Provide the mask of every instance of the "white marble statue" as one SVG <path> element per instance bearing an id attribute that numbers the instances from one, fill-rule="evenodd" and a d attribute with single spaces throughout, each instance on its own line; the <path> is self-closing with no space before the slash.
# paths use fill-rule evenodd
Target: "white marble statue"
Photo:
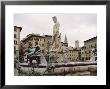
<path id="1" fill-rule="evenodd" d="M 60 25 L 58 21 L 57 22 L 57 17 L 55 16 L 53 17 L 52 18 L 54 23 L 53 30 L 52 43 L 52 50 L 58 49 L 61 37 L 61 34 L 59 34 L 59 29 Z"/>

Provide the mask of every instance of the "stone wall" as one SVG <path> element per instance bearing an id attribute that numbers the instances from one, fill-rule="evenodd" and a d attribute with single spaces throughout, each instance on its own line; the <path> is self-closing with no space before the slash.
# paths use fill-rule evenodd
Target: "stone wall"
<path id="1" fill-rule="evenodd" d="M 96 76 L 97 74 L 97 67 L 96 63 L 83 63 L 79 62 L 81 63 L 68 63 L 62 64 L 56 63 L 53 68 L 52 71 L 51 69 L 49 73 L 47 73 L 47 67 L 42 65 L 41 65 L 38 67 L 34 68 L 34 70 L 34 71 L 43 75 L 48 75 L 46 76 L 51 75 L 58 75 L 56 76 L 61 75 L 74 75 L 72 76 L 80 75 L 84 75 L 86 73 L 88 75 L 92 76 L 92 75 Z M 21 71 L 23 72 L 32 71 L 33 69 L 33 68 L 28 66 L 29 67 L 21 66 Z"/>

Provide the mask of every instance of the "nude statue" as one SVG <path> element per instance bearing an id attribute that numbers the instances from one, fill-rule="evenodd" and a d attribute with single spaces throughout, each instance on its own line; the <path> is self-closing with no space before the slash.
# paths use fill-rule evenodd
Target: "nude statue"
<path id="1" fill-rule="evenodd" d="M 59 43 L 59 38 L 60 34 L 59 33 L 59 29 L 60 25 L 58 21 L 57 22 L 57 17 L 55 16 L 53 17 L 52 18 L 54 23 L 53 30 L 52 42 L 53 48 L 57 47 Z"/>

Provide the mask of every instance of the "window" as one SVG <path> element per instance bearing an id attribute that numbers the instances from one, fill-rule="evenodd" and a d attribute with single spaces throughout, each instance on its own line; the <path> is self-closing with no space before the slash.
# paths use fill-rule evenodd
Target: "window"
<path id="1" fill-rule="evenodd" d="M 17 43 L 17 41 L 15 39 L 14 42 L 15 46 Z"/>
<path id="2" fill-rule="evenodd" d="M 95 42 L 95 46 L 96 48 L 96 44 Z"/>
<path id="3" fill-rule="evenodd" d="M 32 39 L 34 38 L 30 38 L 30 41 L 34 40 Z"/>
<path id="4" fill-rule="evenodd" d="M 87 49 L 87 47 L 84 48 Z"/>
<path id="5" fill-rule="evenodd" d="M 16 47 L 14 45 L 14 54 L 16 54 Z"/>
<path id="6" fill-rule="evenodd" d="M 39 41 L 39 39 L 37 38 L 34 39 L 37 41 Z"/>
<path id="7" fill-rule="evenodd" d="M 82 53 L 83 55 L 83 52 Z"/>
<path id="8" fill-rule="evenodd" d="M 92 49 L 92 44 L 91 47 Z"/>
<path id="9" fill-rule="evenodd" d="M 44 44 L 41 45 L 44 47 Z"/>
<path id="10" fill-rule="evenodd" d="M 17 30 L 14 26 L 14 30 L 16 33 Z"/>
<path id="11" fill-rule="evenodd" d="M 86 50 L 85 53 L 86 55 Z"/>
<path id="12" fill-rule="evenodd" d="M 35 45 L 38 45 L 38 42 L 35 42 Z"/>
<path id="13" fill-rule="evenodd" d="M 16 35 L 17 34 L 14 34 L 14 38 L 17 38 Z"/>

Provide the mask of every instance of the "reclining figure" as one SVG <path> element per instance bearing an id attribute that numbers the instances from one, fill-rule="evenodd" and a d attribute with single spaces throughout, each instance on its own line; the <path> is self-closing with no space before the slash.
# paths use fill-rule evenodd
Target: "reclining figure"
<path id="1" fill-rule="evenodd" d="M 29 64 L 32 65 L 32 61 L 35 60 L 36 60 L 37 64 L 40 64 L 40 60 L 41 54 L 40 56 L 41 51 L 39 46 L 38 46 L 34 48 L 32 48 L 32 47 L 27 49 L 26 51 L 27 53 L 26 52 L 27 57 L 27 61 L 29 61 Z"/>

